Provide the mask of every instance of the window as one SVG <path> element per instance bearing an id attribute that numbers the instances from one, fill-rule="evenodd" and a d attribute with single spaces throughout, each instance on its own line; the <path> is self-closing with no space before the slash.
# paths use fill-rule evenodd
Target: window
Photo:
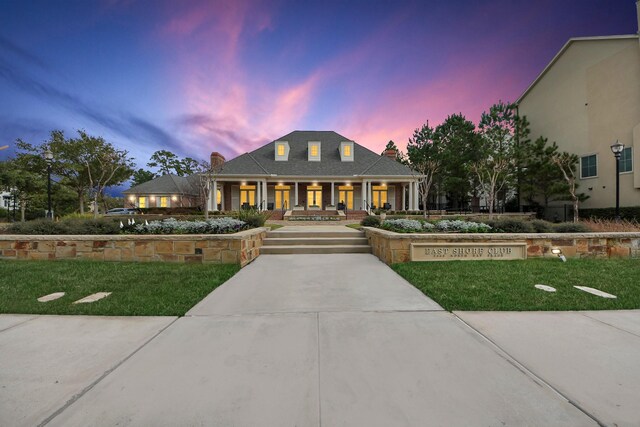
<path id="1" fill-rule="evenodd" d="M 277 149 L 277 155 L 280 156 L 284 156 L 285 154 L 285 146 L 282 144 L 278 144 Z"/>
<path id="2" fill-rule="evenodd" d="M 240 187 L 240 207 L 243 208 L 253 207 L 256 203 L 256 185 L 244 185 Z"/>
<path id="3" fill-rule="evenodd" d="M 319 141 L 312 141 L 308 142 L 308 161 L 321 161 L 321 142 Z"/>
<path id="4" fill-rule="evenodd" d="M 620 170 L 619 168 L 620 173 L 627 172 L 631 172 L 632 170 L 632 147 L 627 147 L 625 148 L 624 148 L 621 154 L 620 161 Z"/>
<path id="5" fill-rule="evenodd" d="M 160 199 L 160 207 L 164 208 L 168 207 L 168 197 L 164 196 L 161 196 Z"/>
<path id="6" fill-rule="evenodd" d="M 138 207 L 141 208 L 146 208 L 146 197 L 139 197 L 138 200 Z"/>
<path id="7" fill-rule="evenodd" d="M 351 156 L 351 146 L 347 145 L 345 145 L 344 148 L 344 156 L 348 157 Z"/>
<path id="8" fill-rule="evenodd" d="M 581 178 L 597 177 L 597 157 L 594 153 L 594 155 L 590 155 L 581 157 Z"/>
<path id="9" fill-rule="evenodd" d="M 382 185 L 380 186 L 372 186 L 372 204 L 375 208 L 380 209 L 384 208 L 384 206 L 387 202 L 387 185 Z"/>
<path id="10" fill-rule="evenodd" d="M 219 206 L 221 203 L 221 191 L 219 188 L 217 191 L 216 200 L 216 202 Z"/>

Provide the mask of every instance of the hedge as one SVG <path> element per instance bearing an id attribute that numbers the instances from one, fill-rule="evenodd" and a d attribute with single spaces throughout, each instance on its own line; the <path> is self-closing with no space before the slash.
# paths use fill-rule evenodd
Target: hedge
<path id="1" fill-rule="evenodd" d="M 591 208 L 587 209 L 581 208 L 579 212 L 581 218 L 606 219 L 615 219 L 615 208 Z M 620 215 L 621 219 L 630 220 L 640 221 L 640 206 L 633 206 L 631 207 L 620 207 Z"/>

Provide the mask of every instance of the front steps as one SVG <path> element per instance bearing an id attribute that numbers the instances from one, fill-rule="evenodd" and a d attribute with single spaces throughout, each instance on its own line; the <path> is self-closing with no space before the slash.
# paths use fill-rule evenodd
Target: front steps
<path id="1" fill-rule="evenodd" d="M 364 232 L 355 230 L 342 232 L 328 231 L 269 231 L 260 250 L 260 254 L 325 254 L 348 253 L 371 253 L 371 249 L 365 236 Z"/>

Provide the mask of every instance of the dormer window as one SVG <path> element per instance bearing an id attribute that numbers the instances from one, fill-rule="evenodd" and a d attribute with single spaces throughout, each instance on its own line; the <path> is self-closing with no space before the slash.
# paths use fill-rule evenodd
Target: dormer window
<path id="1" fill-rule="evenodd" d="M 276 141 L 275 146 L 275 160 L 278 161 L 286 161 L 288 160 L 289 152 L 289 146 L 288 142 L 284 141 Z"/>
<path id="2" fill-rule="evenodd" d="M 318 140 L 318 142 L 308 142 L 308 161 L 320 161 L 321 159 L 321 144 Z"/>
<path id="3" fill-rule="evenodd" d="M 351 141 L 345 141 L 340 143 L 340 151 L 341 161 L 345 162 L 354 161 L 354 154 L 353 149 L 354 151 L 353 142 Z"/>

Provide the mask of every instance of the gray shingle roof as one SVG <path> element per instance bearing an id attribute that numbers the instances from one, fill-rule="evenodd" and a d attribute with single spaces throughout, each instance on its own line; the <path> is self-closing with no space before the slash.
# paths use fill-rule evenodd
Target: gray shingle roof
<path id="1" fill-rule="evenodd" d="M 237 157 L 225 163 L 220 175 L 248 175 L 315 176 L 412 176 L 411 170 L 393 159 L 380 155 L 354 142 L 354 162 L 342 162 L 339 150 L 341 142 L 352 140 L 332 131 L 294 131 L 255 150 Z M 275 144 L 278 140 L 288 142 L 290 149 L 288 161 L 275 161 Z M 321 141 L 321 162 L 308 161 L 308 141 Z"/>
<path id="2" fill-rule="evenodd" d="M 175 175 L 167 174 L 133 187 L 123 192 L 126 194 L 176 194 L 197 195 L 198 193 L 194 180 L 194 175 L 187 177 L 183 177 Z"/>

